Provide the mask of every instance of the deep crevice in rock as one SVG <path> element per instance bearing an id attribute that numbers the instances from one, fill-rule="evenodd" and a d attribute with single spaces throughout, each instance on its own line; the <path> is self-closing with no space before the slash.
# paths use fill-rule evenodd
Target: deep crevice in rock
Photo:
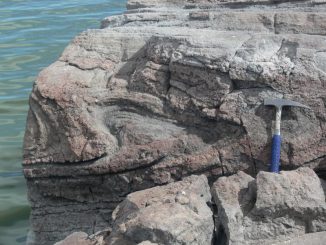
<path id="1" fill-rule="evenodd" d="M 219 228 L 218 226 L 216 234 L 213 245 L 227 245 L 228 243 L 228 239 L 224 229 L 222 225 L 219 225 Z"/>

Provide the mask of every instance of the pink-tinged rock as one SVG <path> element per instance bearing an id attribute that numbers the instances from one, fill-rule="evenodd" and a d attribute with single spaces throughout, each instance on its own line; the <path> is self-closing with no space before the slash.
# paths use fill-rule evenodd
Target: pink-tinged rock
<path id="1" fill-rule="evenodd" d="M 222 177 L 215 182 L 211 190 L 214 199 L 217 205 L 217 215 L 216 219 L 217 229 L 217 239 L 221 239 L 225 236 L 229 244 L 275 244 L 280 241 L 297 240 L 296 237 L 305 236 L 306 233 L 310 233 L 325 231 L 326 219 L 326 211 L 325 194 L 322 186 L 322 182 L 314 172 L 314 171 L 308 168 L 300 168 L 293 171 L 283 171 L 279 174 L 264 172 L 259 172 L 255 179 L 241 172 L 235 175 L 228 177 Z M 320 237 L 317 233 L 316 236 Z"/>
<path id="2" fill-rule="evenodd" d="M 184 179 L 181 181 L 129 194 L 125 200 L 116 208 L 113 214 L 114 223 L 112 234 L 106 239 L 107 244 L 117 245 L 120 244 L 147 244 L 146 241 L 156 244 L 201 244 L 205 245 L 211 244 L 213 236 L 214 225 L 213 220 L 213 213 L 207 205 L 211 198 L 207 179 L 204 175 L 198 176 L 193 175 Z"/>
<path id="3" fill-rule="evenodd" d="M 292 108 L 284 108 L 281 128 L 283 141 L 281 152 L 281 169 L 294 169 L 301 166 L 308 166 L 321 175 L 325 174 L 326 130 L 325 88 L 326 80 L 326 40 L 323 29 L 326 5 L 318 1 L 242 1 L 177 1 L 173 0 L 159 1 L 131 0 L 128 4 L 131 9 L 120 15 L 108 17 L 102 23 L 103 29 L 87 30 L 76 37 L 66 48 L 59 59 L 40 73 L 32 91 L 24 141 L 24 172 L 29 190 L 29 197 L 32 207 L 31 228 L 40 244 L 49 244 L 64 238 L 71 230 L 83 231 L 89 234 L 101 230 L 110 225 L 112 211 L 125 197 L 128 193 L 176 181 L 192 174 L 205 174 L 211 179 L 243 171 L 254 176 L 260 171 L 268 169 L 275 110 L 262 105 L 265 98 L 285 98 L 295 100 L 311 107 L 311 110 Z"/>

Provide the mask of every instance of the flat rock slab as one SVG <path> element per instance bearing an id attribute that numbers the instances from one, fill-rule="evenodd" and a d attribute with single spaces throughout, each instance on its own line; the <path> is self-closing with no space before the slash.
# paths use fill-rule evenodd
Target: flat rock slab
<path id="1" fill-rule="evenodd" d="M 317 233 L 326 230 L 326 211 L 325 194 L 320 180 L 313 170 L 306 168 L 300 168 L 294 171 L 283 171 L 279 174 L 263 172 L 260 172 L 255 179 L 242 172 L 229 177 L 222 177 L 215 182 L 212 188 L 212 194 L 218 209 L 216 220 L 217 226 L 217 239 L 224 234 L 227 238 L 229 244 L 274 244 L 280 241 L 290 240 L 308 233 L 314 233 L 317 237 L 321 237 L 323 233 Z"/>

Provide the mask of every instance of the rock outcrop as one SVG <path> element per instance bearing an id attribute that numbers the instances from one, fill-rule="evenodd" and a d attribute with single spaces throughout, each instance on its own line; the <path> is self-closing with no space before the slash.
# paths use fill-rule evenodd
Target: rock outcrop
<path id="1" fill-rule="evenodd" d="M 207 205 L 211 200 L 210 190 L 206 176 L 193 176 L 184 179 L 183 181 L 172 183 L 165 186 L 161 186 L 129 194 L 123 202 L 117 207 L 113 213 L 113 229 L 111 235 L 106 239 L 107 244 L 117 245 L 122 244 L 135 245 L 144 242 L 151 242 L 157 244 L 170 244 L 181 245 L 185 244 L 194 245 L 206 245 L 212 243 L 214 230 L 213 214 L 211 210 Z"/>
<path id="2" fill-rule="evenodd" d="M 54 245 L 71 245 L 75 244 L 96 245 L 135 245 L 182 244 L 205 245 L 212 244 L 214 235 L 214 228 L 213 213 L 211 209 L 208 205 L 211 201 L 210 189 L 207 179 L 204 175 L 198 176 L 193 175 L 185 178 L 181 181 L 136 192 L 129 194 L 124 201 L 117 206 L 113 213 L 113 226 L 111 231 L 103 231 L 90 236 L 83 232 L 75 232 L 62 241 Z"/>
<path id="3" fill-rule="evenodd" d="M 300 166 L 309 166 L 319 173 L 325 172 L 326 160 L 326 88 L 326 51 L 325 14 L 326 6 L 323 1 L 245 1 L 172 0 L 158 1 L 130 0 L 125 14 L 106 18 L 102 23 L 102 29 L 85 31 L 76 37 L 69 45 L 58 60 L 40 73 L 30 96 L 30 105 L 24 142 L 24 172 L 27 182 L 32 209 L 31 222 L 36 244 L 51 244 L 74 231 L 83 231 L 89 234 L 103 229 L 111 224 L 111 212 L 129 193 L 176 181 L 191 174 L 206 174 L 210 180 L 242 171 L 254 175 L 260 170 L 266 170 L 268 165 L 274 109 L 262 106 L 263 98 L 272 97 L 293 99 L 310 106 L 312 110 L 293 108 L 284 113 L 282 128 L 283 138 L 281 161 L 283 169 L 294 169 Z"/>
<path id="4" fill-rule="evenodd" d="M 307 233 L 312 233 L 326 231 L 326 208 L 325 195 L 321 181 L 311 168 L 299 168 L 298 170 L 292 171 L 283 171 L 279 174 L 264 172 L 260 172 L 255 179 L 242 172 L 230 177 L 221 177 L 214 184 L 212 188 L 212 194 L 217 207 L 217 215 L 216 219 L 217 227 L 217 239 L 226 235 L 228 244 L 274 244 L 278 241 L 285 241 L 303 236 Z M 326 237 L 325 233 L 318 233 L 321 240 L 326 241 Z"/>
<path id="5" fill-rule="evenodd" d="M 259 172 L 256 179 L 240 171 L 236 174 L 229 177 L 221 177 L 213 185 L 211 189 L 214 203 L 211 203 L 210 189 L 207 179 L 204 175 L 186 177 L 181 181 L 136 192 L 129 194 L 124 201 L 117 206 L 113 213 L 113 228 L 90 236 L 82 232 L 74 233 L 56 245 L 74 244 L 97 245 L 143 245 L 157 244 L 166 245 L 170 244 L 237 245 L 273 245 L 293 244 L 304 245 L 317 245 L 324 244 L 326 240 L 326 203 L 323 181 L 309 168 L 304 167 L 293 171 L 283 171 L 279 174 L 264 172 Z M 213 210 L 214 211 L 215 225 L 213 221 Z"/>

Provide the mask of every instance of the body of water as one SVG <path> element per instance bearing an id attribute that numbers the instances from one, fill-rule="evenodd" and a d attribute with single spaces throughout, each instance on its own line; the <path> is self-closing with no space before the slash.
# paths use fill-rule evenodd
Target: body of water
<path id="1" fill-rule="evenodd" d="M 0 0 L 0 245 L 9 245 L 24 244 L 29 227 L 28 221 L 30 210 L 27 199 L 27 191 L 25 181 L 21 171 L 22 153 L 22 144 L 28 107 L 28 97 L 37 74 L 44 68 L 56 60 L 73 37 L 82 31 L 91 28 L 99 28 L 101 19 L 110 15 L 121 13 L 125 9 L 126 0 L 65 0 Z"/>

